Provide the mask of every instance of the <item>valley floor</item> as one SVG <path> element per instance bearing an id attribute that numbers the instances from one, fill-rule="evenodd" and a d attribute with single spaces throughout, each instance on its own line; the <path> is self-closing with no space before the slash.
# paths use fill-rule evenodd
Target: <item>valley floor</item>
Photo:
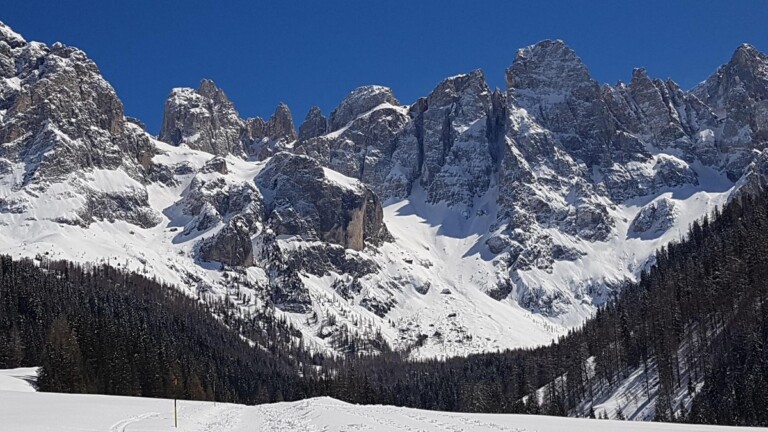
<path id="1" fill-rule="evenodd" d="M 93 395 L 74 395 L 35 392 L 28 380 L 34 379 L 34 369 L 26 368 L 0 371 L 0 429 L 5 432 L 98 431 L 122 432 L 179 431 L 191 432 L 318 431 L 514 431 L 518 432 L 537 431 L 541 432 L 556 431 L 582 432 L 603 431 L 703 431 L 766 431 L 761 428 L 732 428 L 726 427 L 580 419 L 522 415 L 474 414 L 437 412 L 387 406 L 365 406 L 353 405 L 329 398 L 315 398 L 302 401 L 251 406 L 206 402 L 178 401 L 179 428 L 174 430 L 173 400 Z"/>

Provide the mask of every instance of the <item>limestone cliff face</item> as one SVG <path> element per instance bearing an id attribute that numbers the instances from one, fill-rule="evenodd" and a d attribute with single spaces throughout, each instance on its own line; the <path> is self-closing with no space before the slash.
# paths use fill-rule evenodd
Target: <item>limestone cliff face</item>
<path id="1" fill-rule="evenodd" d="M 391 187 L 393 171 L 397 171 L 393 158 L 401 138 L 400 134 L 409 121 L 406 108 L 400 106 L 389 88 L 378 86 L 369 86 L 359 88 L 350 93 L 331 114 L 329 126 L 329 133 L 300 140 L 295 149 L 296 153 L 307 155 L 317 160 L 324 166 L 339 172 L 346 176 L 358 179 L 370 186 L 376 193 L 385 198 L 392 196 L 395 188 L 404 196 L 401 185 Z M 409 159 L 407 171 L 414 171 L 416 162 L 416 149 L 414 145 L 412 151 L 414 157 Z M 315 118 L 307 121 L 321 123 L 315 112 Z M 315 134 L 307 132 L 307 136 Z M 410 190 L 406 184 L 405 189 Z"/>
<path id="2" fill-rule="evenodd" d="M 201 258 L 206 261 L 213 261 L 222 263 L 231 266 L 240 266 L 245 267 L 252 266 L 254 262 L 252 243 L 249 226 L 247 222 L 244 218 L 237 216 L 229 221 L 216 236 L 209 241 L 204 242 L 200 248 Z"/>
<path id="3" fill-rule="evenodd" d="M 279 153 L 273 157 L 254 180 L 267 198 L 268 224 L 279 235 L 295 235 L 341 245 L 349 249 L 361 250 L 369 243 L 375 244 L 385 239 L 387 234 L 383 221 L 381 205 L 378 198 L 371 190 L 360 183 L 337 174 L 327 175 L 327 171 L 315 160 L 309 157 L 284 153 Z"/>
<path id="4" fill-rule="evenodd" d="M 241 138 L 241 132 L 244 127 L 244 123 L 225 93 L 210 80 L 203 80 L 197 90 L 186 88 L 179 88 L 173 89 L 165 104 L 162 126 L 158 138 L 163 141 L 176 145 L 186 144 L 191 148 L 201 150 L 218 155 L 234 154 L 239 155 L 244 155 L 245 151 Z"/>
<path id="5" fill-rule="evenodd" d="M 416 126 L 416 136 L 422 157 L 419 182 L 428 192 L 429 200 L 434 203 L 445 202 L 453 206 L 471 208 L 473 204 L 473 199 L 482 196 L 489 188 L 495 163 L 498 134 L 491 119 L 497 114 L 493 111 L 492 94 L 486 83 L 482 71 L 478 70 L 449 78 L 440 83 L 425 100 L 417 115 L 419 120 Z"/>
<path id="6" fill-rule="evenodd" d="M 727 156 L 719 161 L 726 169 L 730 178 L 734 180 L 738 179 L 755 156 L 753 149 L 763 150 L 768 146 L 768 57 L 749 44 L 744 44 L 736 49 L 729 62 L 721 67 L 712 75 L 692 92 L 713 110 L 718 119 L 719 129 L 714 139 L 718 149 Z"/>
<path id="7" fill-rule="evenodd" d="M 328 125 L 327 118 L 322 113 L 319 107 L 313 106 L 308 113 L 299 129 L 298 140 L 301 142 L 323 135 L 328 132 Z"/>
<path id="8" fill-rule="evenodd" d="M 158 216 L 149 206 L 147 193 L 144 185 L 148 159 L 154 154 L 155 149 L 149 138 L 140 128 L 126 120 L 121 102 L 112 87 L 104 80 L 95 64 L 81 50 L 58 43 L 51 46 L 36 42 L 28 42 L 0 22 L 0 151 L 0 181 L 10 186 L 0 198 L 0 213 L 19 213 L 32 209 L 37 200 L 48 201 L 45 194 L 52 193 L 51 201 L 72 198 L 58 213 L 43 217 L 59 223 L 84 226 L 100 220 L 123 220 L 147 228 L 158 223 Z M 109 172 L 119 179 L 117 187 L 99 181 L 102 172 Z M 50 191 L 57 183 L 66 194 Z"/>
<path id="9" fill-rule="evenodd" d="M 102 78 L 96 65 L 81 50 L 58 43 L 49 47 L 39 42 L 27 42 L 0 22 L 0 112 L 0 142 L 4 143 L 0 150 L 0 157 L 26 163 L 25 183 L 60 178 L 82 168 L 97 168 L 114 169 L 123 166 L 135 179 L 141 176 L 138 161 L 142 154 L 153 152 L 152 146 L 145 136 L 128 127 L 121 102 L 110 85 Z"/>

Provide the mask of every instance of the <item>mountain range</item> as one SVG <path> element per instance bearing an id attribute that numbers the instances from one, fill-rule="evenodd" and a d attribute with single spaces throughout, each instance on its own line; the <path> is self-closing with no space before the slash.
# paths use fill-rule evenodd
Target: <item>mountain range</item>
<path id="1" fill-rule="evenodd" d="M 545 344 L 581 323 L 650 265 L 657 249 L 682 237 L 691 223 L 740 194 L 762 191 L 767 182 L 768 166 L 768 57 L 748 44 L 737 47 L 731 59 L 695 88 L 686 91 L 671 80 L 651 79 L 643 68 L 634 69 L 630 83 L 599 84 L 574 51 L 561 41 L 543 41 L 518 51 L 506 73 L 506 90 L 490 89 L 480 70 L 444 79 L 429 95 L 404 105 L 389 88 L 371 85 L 355 89 L 327 116 L 313 107 L 297 130 L 289 107 L 280 103 L 271 119 L 242 118 L 224 92 L 208 79 L 196 89 L 174 88 L 165 102 L 161 131 L 154 137 L 138 120 L 126 116 L 119 97 L 82 50 L 64 45 L 29 42 L 0 22 L 0 253 L 37 258 L 40 263 L 63 259 L 84 263 L 106 263 L 158 279 L 202 300 L 225 299 L 242 315 L 258 309 L 288 320 L 315 351 L 347 351 L 359 341 L 377 341 L 363 346 L 407 350 L 414 358 L 439 357 Z"/>

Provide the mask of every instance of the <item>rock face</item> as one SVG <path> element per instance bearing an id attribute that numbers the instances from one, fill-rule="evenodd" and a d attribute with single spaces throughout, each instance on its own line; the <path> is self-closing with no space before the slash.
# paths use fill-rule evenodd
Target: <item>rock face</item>
<path id="1" fill-rule="evenodd" d="M 28 42 L 0 22 L 0 143 L 0 163 L 4 168 L 0 174 L 0 182 L 11 185 L 10 192 L 0 198 L 0 211 L 21 211 L 35 206 L 34 202 L 39 199 L 45 201 L 45 193 L 58 194 L 49 188 L 55 183 L 67 183 L 68 194 L 82 197 L 79 201 L 63 206 L 59 215 L 49 217 L 58 222 L 86 226 L 96 220 L 112 221 L 119 218 L 144 227 L 156 224 L 158 219 L 149 206 L 142 180 L 155 149 L 149 138 L 135 125 L 126 121 L 122 104 L 109 84 L 102 78 L 96 65 L 80 50 L 57 43 L 50 47 L 36 42 Z M 110 187 L 98 181 L 102 172 L 114 172 L 125 187 Z"/>
<path id="2" fill-rule="evenodd" d="M 269 224 L 277 235 L 294 235 L 340 245 L 353 250 L 362 250 L 367 243 L 377 244 L 387 238 L 387 232 L 383 222 L 383 215 L 379 198 L 367 188 L 351 179 L 335 174 L 328 177 L 324 168 L 315 159 L 286 153 L 280 153 L 272 158 L 255 180 L 256 184 L 271 198 L 266 201 L 270 213 Z"/>
<path id="3" fill-rule="evenodd" d="M 233 105 L 224 92 L 220 89 L 210 80 L 203 80 L 197 90 L 186 88 L 179 88 L 173 89 L 165 104 L 162 126 L 158 138 L 163 141 L 176 145 L 186 144 L 191 148 L 201 150 L 219 155 L 229 154 L 244 155 L 244 146 L 241 140 L 241 132 L 244 125 Z"/>
<path id="4" fill-rule="evenodd" d="M 493 99 L 502 100 L 502 94 L 493 95 L 488 88 L 481 70 L 446 79 L 429 95 L 408 108 L 401 107 L 388 88 L 376 86 L 362 87 L 352 92 L 331 114 L 330 133 L 300 142 L 296 151 L 311 156 L 330 168 L 368 184 L 384 199 L 406 197 L 417 183 L 428 192 L 428 200 L 434 203 L 445 201 L 452 205 L 461 205 L 471 209 L 474 199 L 488 190 L 495 159 L 499 157 L 499 144 L 503 121 L 498 118 L 504 108 L 503 103 L 493 104 Z"/>
<path id="5" fill-rule="evenodd" d="M 353 90 L 331 114 L 329 122 L 329 131 L 333 132 L 347 125 L 349 122 L 383 104 L 398 106 L 400 105 L 389 88 L 380 86 L 364 86 Z"/>
<path id="6" fill-rule="evenodd" d="M 254 264 L 253 255 L 253 250 L 249 231 L 249 227 L 245 220 L 239 217 L 235 217 L 227 223 L 225 227 L 213 238 L 209 241 L 203 243 L 200 248 L 201 258 L 207 261 L 216 261 L 231 266 L 251 266 Z"/>
<path id="7" fill-rule="evenodd" d="M 630 233 L 634 235 L 659 235 L 665 232 L 674 225 L 675 220 L 677 216 L 677 211 L 674 202 L 666 198 L 660 198 L 649 203 L 640 210 L 630 225 Z"/>
<path id="8" fill-rule="evenodd" d="M 308 113 L 304 121 L 299 128 L 298 140 L 302 142 L 324 135 L 328 130 L 327 118 L 322 113 L 319 107 L 313 106 Z"/>
<path id="9" fill-rule="evenodd" d="M 511 104 L 526 110 L 543 127 L 552 133 L 565 150 L 588 166 L 612 162 L 614 158 L 621 159 L 630 158 L 642 150 L 637 140 L 617 138 L 617 126 L 609 114 L 608 108 L 602 99 L 599 84 L 591 78 L 587 69 L 573 51 L 560 40 L 554 41 L 543 41 L 530 47 L 519 50 L 516 59 L 506 72 L 507 93 Z"/>
<path id="10" fill-rule="evenodd" d="M 258 160 L 263 160 L 277 152 L 282 151 L 288 148 L 296 141 L 297 137 L 294 127 L 291 112 L 287 105 L 280 103 L 276 109 L 273 115 L 267 122 L 263 122 L 260 118 L 250 119 L 246 121 L 246 131 L 245 136 L 248 143 L 246 147 L 248 154 L 254 157 Z"/>
<path id="11" fill-rule="evenodd" d="M 728 63 L 722 66 L 703 83 L 691 92 L 713 109 L 719 121 L 719 133 L 716 139 L 717 149 L 729 155 L 724 162 L 729 176 L 732 180 L 738 179 L 752 160 L 754 149 L 764 149 L 768 143 L 768 93 L 768 57 L 750 45 L 744 44 L 737 49 Z"/>
<path id="12" fill-rule="evenodd" d="M 420 183 L 428 192 L 429 200 L 435 203 L 444 201 L 452 205 L 461 205 L 471 208 L 473 199 L 482 195 L 488 190 L 495 162 L 494 156 L 498 157 L 499 133 L 490 122 L 494 116 L 491 92 L 487 86 L 482 72 L 478 70 L 469 74 L 452 77 L 440 83 L 426 99 L 416 113 L 416 137 L 421 156 Z"/>
<path id="13" fill-rule="evenodd" d="M 308 155 L 317 160 L 323 165 L 350 177 L 360 179 L 373 188 L 376 193 L 385 198 L 399 192 L 399 196 L 404 196 L 409 191 L 407 178 L 404 184 L 393 185 L 387 180 L 394 168 L 393 154 L 397 149 L 398 135 L 409 121 L 407 108 L 399 106 L 390 89 L 379 86 L 358 87 L 331 113 L 328 134 L 300 141 L 295 149 L 296 153 Z M 415 159 L 408 164 L 415 166 Z"/>
<path id="14" fill-rule="evenodd" d="M 171 184 L 186 184 L 180 198 L 165 211 L 176 216 L 171 223 L 184 227 L 172 238 L 175 244 L 194 243 L 192 252 L 198 261 L 219 265 L 220 270 L 256 268 L 266 274 L 265 288 L 269 294 L 268 300 L 285 311 L 307 312 L 312 305 L 307 287 L 301 275 L 310 274 L 320 277 L 333 273 L 359 278 L 378 270 L 377 265 L 354 251 L 376 246 L 389 239 L 379 200 L 369 189 L 359 182 L 326 169 L 311 158 L 280 152 L 263 164 L 242 161 L 233 156 L 214 156 L 195 168 L 180 169 L 186 162 L 177 162 L 178 167 L 167 167 L 175 179 Z"/>
<path id="15" fill-rule="evenodd" d="M 764 150 L 759 153 L 745 170 L 745 174 L 740 179 L 737 184 L 739 186 L 730 194 L 729 199 L 733 199 L 738 197 L 743 194 L 757 194 L 764 193 L 768 188 L 768 150 Z"/>
<path id="16" fill-rule="evenodd" d="M 186 88 L 173 89 L 165 104 L 162 126 L 158 138 L 173 145 L 185 144 L 191 148 L 208 152 L 217 155 L 226 155 L 247 156 L 262 160 L 292 144 L 297 138 L 290 110 L 285 104 L 279 104 L 271 118 L 266 122 L 260 118 L 241 119 L 234 106 L 222 90 L 209 80 L 203 80 L 197 90 Z"/>
<path id="17" fill-rule="evenodd" d="M 64 176 L 84 166 L 111 169 L 123 166 L 134 176 L 138 176 L 140 155 L 153 151 L 148 140 L 127 127 L 122 104 L 111 87 L 101 76 L 95 64 L 80 50 L 57 43 L 51 47 L 35 42 L 28 43 L 4 25 L 0 24 L 0 79 L 0 109 L 4 113 L 0 118 L 0 139 L 4 144 L 0 157 L 25 156 L 28 168 L 24 175 L 24 183 L 38 179 Z"/>

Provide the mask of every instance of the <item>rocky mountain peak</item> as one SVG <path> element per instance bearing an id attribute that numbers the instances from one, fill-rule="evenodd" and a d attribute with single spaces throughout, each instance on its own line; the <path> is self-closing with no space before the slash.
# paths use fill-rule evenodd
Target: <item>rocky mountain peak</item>
<path id="1" fill-rule="evenodd" d="M 241 135 L 247 154 L 252 157 L 258 160 L 263 160 L 274 154 L 287 149 L 297 138 L 291 111 L 287 105 L 281 102 L 276 108 L 274 113 L 266 122 L 262 119 L 258 117 L 254 118 L 250 118 L 245 121 L 245 127 Z"/>
<path id="2" fill-rule="evenodd" d="M 642 147 L 632 138 L 625 135 L 618 135 L 619 129 L 616 121 L 603 97 L 603 91 L 598 83 L 592 79 L 586 67 L 572 49 L 560 40 L 546 40 L 519 50 L 516 58 L 506 72 L 507 102 L 511 112 L 521 108 L 539 124 L 553 133 L 560 143 L 573 157 L 589 166 L 612 163 L 616 157 L 624 162 L 627 155 L 632 155 Z"/>
<path id="3" fill-rule="evenodd" d="M 428 191 L 430 200 L 434 202 L 446 201 L 451 204 L 470 205 L 475 197 L 483 193 L 488 184 L 492 163 L 493 144 L 489 142 L 489 136 L 493 134 L 488 127 L 493 116 L 491 94 L 482 71 L 476 70 L 466 74 L 458 75 L 445 79 L 435 88 L 421 105 L 423 111 L 418 113 L 418 128 L 416 134 L 419 139 L 422 154 L 421 183 Z"/>
<path id="4" fill-rule="evenodd" d="M 4 42 L 12 48 L 17 48 L 22 46 L 26 44 L 26 40 L 22 36 L 15 32 L 9 27 L 0 20 L 0 41 Z"/>
<path id="5" fill-rule="evenodd" d="M 291 111 L 287 105 L 281 102 L 277 107 L 274 113 L 265 126 L 265 135 L 273 140 L 283 139 L 289 142 L 296 140 L 297 136 L 295 130 Z"/>
<path id="6" fill-rule="evenodd" d="M 394 97 L 391 89 L 383 86 L 372 85 L 357 88 L 348 94 L 338 107 L 332 111 L 330 115 L 329 130 L 334 131 L 343 127 L 352 120 L 364 113 L 369 111 L 376 107 L 385 103 L 396 106 L 400 105 L 399 101 Z"/>
<path id="7" fill-rule="evenodd" d="M 299 141 L 303 141 L 320 136 L 326 133 L 328 128 L 327 121 L 320 108 L 314 105 L 309 111 L 299 129 L 298 138 Z"/>
<path id="8" fill-rule="evenodd" d="M 216 105 L 222 105 L 232 107 L 232 103 L 226 95 L 224 91 L 217 86 L 212 80 L 208 79 L 203 79 L 200 84 L 196 92 L 200 95 L 212 101 Z"/>
<path id="9" fill-rule="evenodd" d="M 755 47 L 747 43 L 743 43 L 735 50 L 729 63 L 729 65 L 745 67 L 751 66 L 757 63 L 764 63 L 766 60 L 766 56 Z"/>
<path id="10" fill-rule="evenodd" d="M 457 75 L 446 79 L 437 86 L 427 98 L 427 105 L 438 106 L 459 101 L 465 98 L 479 98 L 478 100 L 481 104 L 483 109 L 488 109 L 490 102 L 490 90 L 487 85 L 483 71 L 478 69 L 469 73 Z"/>
<path id="11" fill-rule="evenodd" d="M 711 108 L 722 123 L 721 132 L 718 137 L 718 146 L 721 150 L 734 151 L 728 162 L 728 173 L 730 178 L 735 180 L 743 174 L 743 170 L 752 159 L 751 149 L 768 147 L 768 57 L 750 45 L 742 44 L 735 51 L 729 62 L 721 67 L 705 81 L 694 89 L 692 93 Z"/>
<path id="12" fill-rule="evenodd" d="M 506 71 L 506 81 L 508 90 L 513 96 L 518 97 L 525 95 L 527 91 L 535 92 L 539 95 L 549 94 L 554 95 L 562 91 L 568 91 L 585 84 L 597 86 L 592 79 L 587 68 L 573 50 L 561 40 L 545 40 L 519 50 L 513 63 Z"/>
<path id="13" fill-rule="evenodd" d="M 241 155 L 245 152 L 240 139 L 243 122 L 236 110 L 223 91 L 216 86 L 211 80 L 203 80 L 197 90 L 189 88 L 177 88 L 172 90 L 165 104 L 161 129 L 158 138 L 163 141 L 176 145 L 186 144 L 191 148 L 219 155 L 233 154 Z"/>
<path id="14" fill-rule="evenodd" d="M 721 77 L 725 85 L 731 89 L 742 86 L 744 90 L 753 95 L 764 92 L 768 83 L 768 56 L 758 50 L 754 46 L 747 44 L 741 44 L 734 52 L 729 62 L 720 69 L 715 75 Z"/>
<path id="15" fill-rule="evenodd" d="M 649 77 L 646 69 L 641 67 L 633 69 L 632 73 L 632 77 L 629 85 L 643 85 L 646 83 L 652 81 Z"/>
<path id="16" fill-rule="evenodd" d="M 695 88 L 693 92 L 706 103 L 716 106 L 716 109 L 724 109 L 728 99 L 737 96 L 733 93 L 745 93 L 746 97 L 754 98 L 764 94 L 768 85 L 768 57 L 753 46 L 748 44 L 741 44 L 734 52 L 729 62 L 721 67 L 704 82 Z"/>
<path id="17" fill-rule="evenodd" d="M 39 42 L 27 42 L 7 26 L 0 23 L 0 148 L 0 183 L 8 186 L 0 200 L 0 213 L 34 211 L 39 202 L 60 202 L 61 207 L 34 217 L 43 220 L 85 227 L 98 220 L 123 220 L 144 227 L 152 226 L 157 223 L 156 214 L 149 207 L 143 183 L 155 149 L 148 137 L 138 128 L 126 122 L 122 103 L 109 83 L 104 80 L 94 62 L 81 50 L 58 43 L 49 47 Z M 119 179 L 107 187 L 98 175 L 105 172 Z"/>

